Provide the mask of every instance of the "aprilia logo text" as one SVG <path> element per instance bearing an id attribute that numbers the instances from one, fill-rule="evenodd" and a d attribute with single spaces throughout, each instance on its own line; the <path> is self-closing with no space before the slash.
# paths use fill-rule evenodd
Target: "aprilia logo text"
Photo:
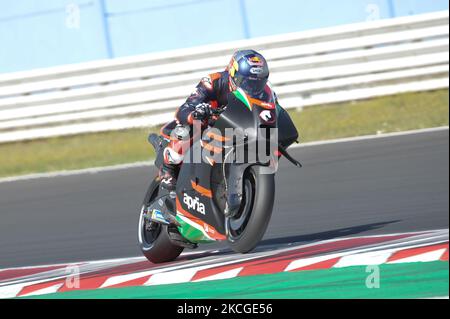
<path id="1" fill-rule="evenodd" d="M 185 193 L 184 192 L 184 197 L 183 201 L 185 205 L 186 204 L 189 209 L 193 209 L 197 211 L 199 213 L 205 215 L 205 207 L 203 203 L 200 203 L 199 198 L 197 197 L 195 197 L 195 199 Z"/>

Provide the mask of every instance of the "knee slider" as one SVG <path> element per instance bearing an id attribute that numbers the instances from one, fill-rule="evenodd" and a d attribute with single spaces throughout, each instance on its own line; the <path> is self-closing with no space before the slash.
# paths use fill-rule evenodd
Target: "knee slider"
<path id="1" fill-rule="evenodd" d="M 180 164 L 183 160 L 183 155 L 177 152 L 170 147 L 166 147 L 164 150 L 164 162 L 167 164 Z"/>

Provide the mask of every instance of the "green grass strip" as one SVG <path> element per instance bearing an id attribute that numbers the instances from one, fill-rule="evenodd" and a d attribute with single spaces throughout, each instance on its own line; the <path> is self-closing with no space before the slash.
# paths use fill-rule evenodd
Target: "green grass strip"
<path id="1" fill-rule="evenodd" d="M 427 92 L 402 94 L 349 103 L 334 104 L 304 108 L 300 113 L 292 109 L 290 113 L 300 134 L 301 142 L 314 141 L 371 134 L 392 132 L 449 125 L 449 111 L 448 106 L 449 98 L 448 89 Z M 146 139 L 149 132 L 159 131 L 159 128 L 137 129 L 54 138 L 24 142 L 0 144 L 0 177 L 64 170 L 78 169 L 111 165 L 150 160 L 154 156 L 153 151 Z"/>
<path id="2" fill-rule="evenodd" d="M 52 299 L 79 298 L 157 298 L 180 299 L 213 298 L 289 298 L 302 299 L 313 298 L 317 299 L 354 298 L 422 298 L 448 296 L 449 288 L 449 262 L 437 261 L 422 263 L 384 264 L 379 266 L 379 288 L 367 288 L 366 281 L 377 283 L 367 278 L 374 274 L 373 270 L 367 271 L 366 267 L 359 266 L 321 270 L 277 273 L 278 274 L 248 276 L 229 279 L 204 282 L 175 284 L 141 287 L 109 288 L 94 290 L 75 291 L 38 296 L 36 298 Z"/>

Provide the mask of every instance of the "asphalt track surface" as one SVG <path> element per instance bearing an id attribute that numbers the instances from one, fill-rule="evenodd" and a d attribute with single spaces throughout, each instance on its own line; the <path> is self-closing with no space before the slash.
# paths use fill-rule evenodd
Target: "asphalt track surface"
<path id="1" fill-rule="evenodd" d="M 449 130 L 358 141 L 303 147 L 291 149 L 291 153 L 302 162 L 304 168 L 297 168 L 284 159 L 280 163 L 276 181 L 276 201 L 269 227 L 261 244 L 281 245 L 286 243 L 315 241 L 346 236 L 379 234 L 449 228 Z M 139 211 L 146 188 L 155 172 L 154 167 L 138 167 L 121 170 L 0 183 L 0 268 L 135 256 L 140 256 L 136 234 Z M 200 249 L 222 248 L 224 244 L 200 245 Z"/>

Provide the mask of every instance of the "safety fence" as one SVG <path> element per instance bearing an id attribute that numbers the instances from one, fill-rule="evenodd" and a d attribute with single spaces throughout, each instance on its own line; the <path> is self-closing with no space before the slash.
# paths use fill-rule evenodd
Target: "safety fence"
<path id="1" fill-rule="evenodd" d="M 234 50 L 251 48 L 259 51 L 267 58 L 271 72 L 270 80 L 276 91 L 282 106 L 286 108 L 298 108 L 323 104 L 348 101 L 406 92 L 441 89 L 449 87 L 449 17 L 448 10 L 429 14 L 366 22 L 329 28 L 274 36 L 136 56 L 6 74 L 0 74 L 0 143 L 76 134 L 152 126 L 161 124 L 173 118 L 175 109 L 183 103 L 200 79 L 209 73 L 223 70 Z"/>

